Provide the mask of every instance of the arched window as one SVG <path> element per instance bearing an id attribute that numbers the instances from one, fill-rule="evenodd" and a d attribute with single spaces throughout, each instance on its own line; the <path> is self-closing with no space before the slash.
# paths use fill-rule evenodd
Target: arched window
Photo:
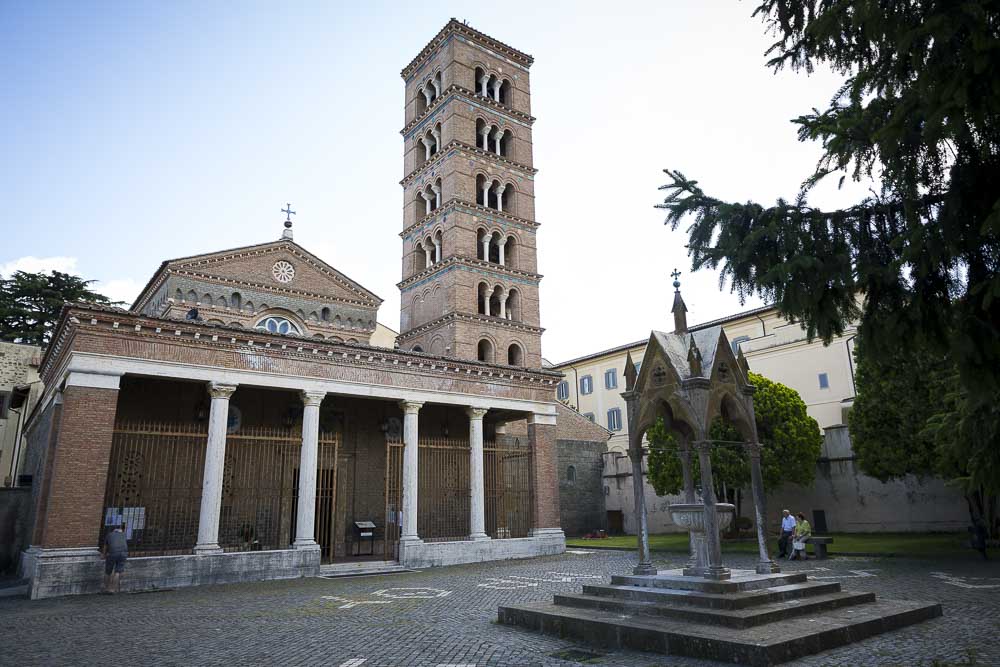
<path id="1" fill-rule="evenodd" d="M 492 342 L 487 339 L 481 339 L 478 344 L 478 360 L 484 362 L 492 363 L 494 359 L 494 350 Z"/>
<path id="2" fill-rule="evenodd" d="M 515 344 L 511 344 L 508 349 L 508 357 L 507 364 L 513 366 L 524 366 L 523 357 L 523 353 L 519 345 Z"/>
<path id="3" fill-rule="evenodd" d="M 330 308 L 324 307 L 321 311 L 321 320 L 324 322 L 330 322 L 330 312 L 331 314 Z"/>
<path id="4" fill-rule="evenodd" d="M 301 332 L 296 325 L 286 318 L 278 316 L 267 316 L 256 324 L 255 329 L 275 334 L 292 335 L 301 335 Z"/>
<path id="5" fill-rule="evenodd" d="M 518 245 L 514 236 L 508 236 L 505 243 L 505 265 L 512 268 L 519 268 Z"/>
<path id="6" fill-rule="evenodd" d="M 422 347 L 419 345 L 415 345 L 412 349 L 413 353 L 414 352 L 422 353 L 423 351 Z"/>
<path id="7" fill-rule="evenodd" d="M 576 479 L 576 471 L 575 466 L 571 465 L 566 468 L 566 481 L 571 484 L 575 483 Z"/>
<path id="8" fill-rule="evenodd" d="M 427 254 L 422 244 L 418 242 L 415 247 L 414 252 L 414 259 L 415 271 L 418 272 L 422 271 L 427 268 Z"/>
<path id="9" fill-rule="evenodd" d="M 231 306 L 236 310 L 240 310 L 242 306 L 242 298 L 240 292 L 233 292 L 230 302 Z"/>
<path id="10" fill-rule="evenodd" d="M 509 129 L 502 132 L 498 138 L 498 154 L 504 157 L 508 157 L 512 153 L 511 149 L 513 145 L 513 132 Z"/>
<path id="11" fill-rule="evenodd" d="M 489 314 L 488 308 L 489 290 L 487 283 L 481 281 L 477 288 L 477 298 L 478 308 L 477 312 L 480 314 L 487 315 Z"/>
<path id="12" fill-rule="evenodd" d="M 511 95 L 511 82 L 507 79 L 503 79 L 499 88 L 499 97 L 498 101 L 506 106 L 510 107 L 512 106 Z"/>
<path id="13" fill-rule="evenodd" d="M 514 321 L 522 321 L 521 304 L 521 297 L 518 289 L 512 288 L 508 294 L 506 308 L 507 319 Z"/>

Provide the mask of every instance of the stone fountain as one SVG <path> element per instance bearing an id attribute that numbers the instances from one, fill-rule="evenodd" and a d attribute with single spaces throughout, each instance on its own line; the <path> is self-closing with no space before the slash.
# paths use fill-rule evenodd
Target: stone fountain
<path id="1" fill-rule="evenodd" d="M 782 573 L 768 555 L 763 481 L 753 402 L 753 387 L 748 382 L 748 365 L 741 351 L 736 355 L 720 325 L 687 331 L 686 310 L 675 279 L 674 333 L 652 332 L 639 373 L 629 354 L 625 370 L 629 443 L 639 541 L 638 562 L 631 575 L 612 575 L 610 585 L 585 585 L 581 594 L 557 594 L 552 601 L 499 608 L 499 622 L 613 647 L 622 647 L 753 665 L 770 665 L 791 660 L 941 615 L 940 604 L 908 601 L 876 600 L 873 593 L 841 591 L 839 582 L 809 582 L 805 573 Z M 676 434 L 684 484 L 684 502 L 668 506 L 675 523 L 689 530 L 691 559 L 685 568 L 658 571 L 652 562 L 643 486 L 643 434 L 659 419 Z M 722 564 L 720 533 L 734 518 L 735 506 L 716 502 L 711 469 L 711 449 L 719 444 L 708 439 L 709 424 L 722 415 L 740 430 L 748 459 L 759 555 L 755 568 L 730 570 Z M 692 473 L 694 449 L 697 453 L 703 494 L 697 503 Z"/>

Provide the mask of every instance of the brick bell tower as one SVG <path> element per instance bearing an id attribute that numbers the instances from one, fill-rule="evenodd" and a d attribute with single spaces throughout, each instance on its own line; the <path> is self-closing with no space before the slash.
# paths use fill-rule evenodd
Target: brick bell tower
<path id="1" fill-rule="evenodd" d="M 534 193 L 529 74 L 533 58 L 453 18 L 401 73 L 405 83 L 404 170 L 404 214 L 400 336 L 397 341 L 402 349 L 530 368 L 541 368 L 540 327 L 536 241 L 537 223 L 534 219 Z"/>

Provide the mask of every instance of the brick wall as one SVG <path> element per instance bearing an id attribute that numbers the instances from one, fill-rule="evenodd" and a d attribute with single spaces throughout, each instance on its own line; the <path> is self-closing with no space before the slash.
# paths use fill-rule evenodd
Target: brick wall
<path id="1" fill-rule="evenodd" d="M 97 546 L 117 403 L 118 390 L 72 386 L 64 390 L 61 423 L 55 442 L 51 443 L 48 453 L 47 475 L 44 481 L 47 491 L 40 500 L 45 506 L 37 515 L 46 517 L 35 532 L 36 544 L 49 548 Z"/>
<path id="2" fill-rule="evenodd" d="M 556 439 L 556 425 L 528 424 L 528 437 L 533 449 L 534 459 L 533 471 L 534 475 L 535 516 L 534 523 L 535 528 L 558 528 L 560 524 L 560 508 L 559 487 L 557 470 L 558 462 Z"/>

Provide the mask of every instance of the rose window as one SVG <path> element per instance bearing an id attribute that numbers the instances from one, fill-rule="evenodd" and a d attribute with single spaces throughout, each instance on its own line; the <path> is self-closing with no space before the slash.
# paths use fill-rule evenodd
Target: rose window
<path id="1" fill-rule="evenodd" d="M 295 272 L 294 267 L 287 261 L 283 260 L 279 260 L 272 266 L 272 274 L 275 280 L 281 283 L 289 283 L 294 278 Z"/>

